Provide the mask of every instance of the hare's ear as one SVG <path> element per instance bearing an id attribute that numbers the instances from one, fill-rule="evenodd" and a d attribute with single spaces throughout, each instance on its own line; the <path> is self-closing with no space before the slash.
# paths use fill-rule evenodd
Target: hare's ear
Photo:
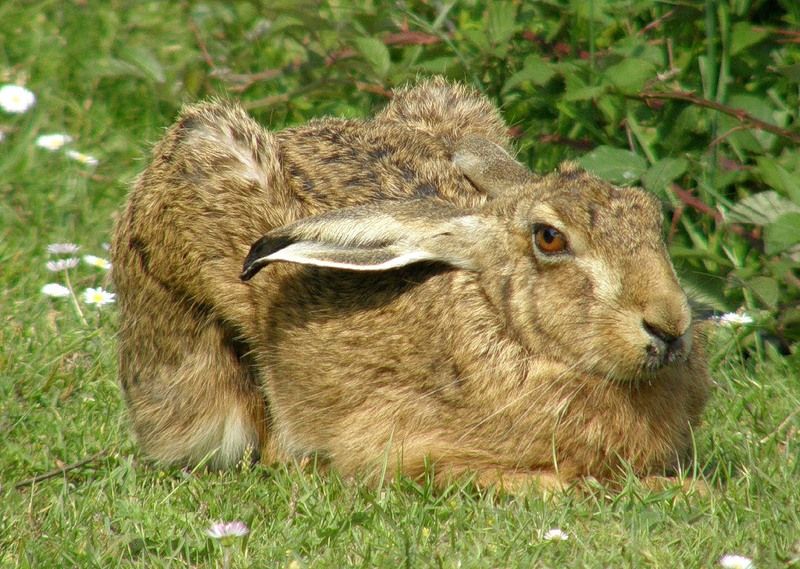
<path id="1" fill-rule="evenodd" d="M 253 245 L 245 261 L 241 278 L 247 281 L 269 263 L 281 261 L 351 271 L 384 271 L 424 261 L 439 262 L 467 270 L 478 270 L 478 264 L 475 252 L 478 241 L 483 239 L 484 230 L 494 225 L 491 219 L 432 200 L 412 200 L 400 202 L 388 202 L 344 209 L 304 219 L 266 234 Z"/>
<path id="2" fill-rule="evenodd" d="M 507 151 L 497 144 L 487 139 L 476 136 L 469 136 L 460 140 L 454 145 L 452 161 L 457 168 L 478 188 L 491 197 L 496 197 L 513 188 L 535 179 L 535 175 L 523 165 L 516 161 Z"/>

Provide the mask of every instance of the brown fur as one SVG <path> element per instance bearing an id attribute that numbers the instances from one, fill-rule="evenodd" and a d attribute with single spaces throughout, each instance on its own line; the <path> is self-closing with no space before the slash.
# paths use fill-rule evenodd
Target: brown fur
<path id="1" fill-rule="evenodd" d="M 612 479 L 626 461 L 642 476 L 673 470 L 688 453 L 692 426 L 697 424 L 709 389 L 702 339 L 690 329 L 690 314 L 663 245 L 658 202 L 640 190 L 611 187 L 568 163 L 548 177 L 534 177 L 506 154 L 505 128 L 496 110 L 484 98 L 464 88 L 433 80 L 400 92 L 383 112 L 366 122 L 325 119 L 276 133 L 264 131 L 232 103 L 209 103 L 188 108 L 154 150 L 152 163 L 137 181 L 116 229 L 111 256 L 121 312 L 120 376 L 136 434 L 145 451 L 166 463 L 193 464 L 208 456 L 217 467 L 237 462 L 249 446 L 260 449 L 264 461 L 319 455 L 342 473 L 376 477 L 384 464 L 415 477 L 431 462 L 440 481 L 475 472 L 479 484 L 558 484 L 584 476 Z M 532 245 L 531 226 L 537 223 L 552 225 L 569 237 L 570 255 L 545 256 Z M 680 340 L 671 354 L 643 328 Z M 248 281 L 238 278 L 245 257 Z"/>

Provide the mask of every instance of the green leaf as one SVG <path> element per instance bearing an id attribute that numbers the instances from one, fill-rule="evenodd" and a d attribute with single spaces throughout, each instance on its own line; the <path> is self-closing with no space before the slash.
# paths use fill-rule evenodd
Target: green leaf
<path id="1" fill-rule="evenodd" d="M 630 94 L 638 93 L 648 80 L 655 78 L 656 74 L 656 69 L 654 65 L 648 61 L 636 58 L 623 59 L 621 62 L 606 69 L 604 75 L 606 80 L 623 93 Z"/>
<path id="2" fill-rule="evenodd" d="M 391 60 L 389 51 L 385 44 L 376 38 L 364 37 L 359 37 L 354 40 L 357 48 L 363 58 L 367 61 L 378 76 L 382 78 L 386 76 L 391 66 Z"/>
<path id="3" fill-rule="evenodd" d="M 762 276 L 758 276 L 751 279 L 747 282 L 747 286 L 756 294 L 760 300 L 770 308 L 776 308 L 779 298 L 779 286 L 777 281 L 773 278 Z"/>
<path id="4" fill-rule="evenodd" d="M 491 45 L 489 41 L 488 35 L 484 29 L 466 29 L 461 32 L 465 39 L 474 45 L 480 52 L 485 53 L 489 52 L 491 49 Z"/>
<path id="5" fill-rule="evenodd" d="M 458 61 L 452 57 L 438 57 L 432 59 L 421 61 L 415 65 L 416 69 L 427 71 L 432 73 L 445 74 L 453 68 L 459 65 Z"/>
<path id="6" fill-rule="evenodd" d="M 88 72 L 91 77 L 104 78 L 127 77 L 134 77 L 140 79 L 147 78 L 140 68 L 127 61 L 110 56 L 93 60 L 88 68 Z"/>
<path id="7" fill-rule="evenodd" d="M 730 107 L 743 110 L 758 119 L 777 126 L 785 126 L 780 120 L 775 108 L 768 97 L 748 94 L 734 94 L 729 97 L 727 103 Z M 763 154 L 765 150 L 769 150 L 776 141 L 776 135 L 763 130 L 753 129 L 732 131 L 726 140 L 735 145 L 739 145 L 744 149 L 759 154 Z M 734 117 L 723 115 L 719 115 L 719 130 L 723 132 L 741 127 L 743 123 Z"/>
<path id="8" fill-rule="evenodd" d="M 796 83 L 800 83 L 800 63 L 790 65 L 777 67 L 776 70 L 790 80 Z"/>
<path id="9" fill-rule="evenodd" d="M 628 150 L 604 146 L 600 146 L 578 160 L 585 169 L 610 182 L 617 184 L 633 184 L 647 171 L 647 164 L 645 159 Z"/>
<path id="10" fill-rule="evenodd" d="M 760 157 L 757 159 L 758 171 L 764 183 L 781 193 L 788 196 L 794 203 L 800 206 L 800 183 L 795 176 L 786 171 L 778 162 L 771 158 L 767 157 Z"/>
<path id="11" fill-rule="evenodd" d="M 142 71 L 143 76 L 156 83 L 163 83 L 165 80 L 165 73 L 163 67 L 154 54 L 149 48 L 142 46 L 134 46 L 125 50 L 123 58 Z"/>
<path id="12" fill-rule="evenodd" d="M 274 36 L 293 28 L 297 28 L 302 29 L 306 28 L 308 24 L 300 18 L 287 14 L 280 14 L 272 23 L 269 29 L 270 34 Z"/>
<path id="13" fill-rule="evenodd" d="M 793 211 L 782 215 L 764 227 L 764 236 L 765 252 L 770 255 L 778 253 L 794 247 L 800 243 L 800 211 Z"/>
<path id="14" fill-rule="evenodd" d="M 669 249 L 670 255 L 674 260 L 683 259 L 698 259 L 706 261 L 710 261 L 722 267 L 731 269 L 735 268 L 732 262 L 725 257 L 718 254 L 714 251 L 706 248 L 692 246 L 688 247 L 672 244 Z"/>
<path id="15" fill-rule="evenodd" d="M 769 36 L 769 31 L 763 27 L 757 30 L 751 22 L 741 21 L 732 26 L 730 45 L 730 55 L 732 56 L 758 43 Z"/>
<path id="16" fill-rule="evenodd" d="M 584 86 L 576 89 L 568 90 L 564 97 L 564 101 L 580 101 L 596 99 L 606 92 L 606 87 L 602 85 L 595 85 L 593 86 Z"/>
<path id="17" fill-rule="evenodd" d="M 487 30 L 490 41 L 493 45 L 500 45 L 507 44 L 515 32 L 516 26 L 516 6 L 510 2 L 503 2 L 497 1 L 490 4 L 488 10 L 488 23 Z"/>
<path id="18" fill-rule="evenodd" d="M 540 86 L 545 85 L 556 73 L 551 64 L 536 54 L 533 54 L 526 57 L 523 68 L 510 77 L 505 83 L 502 90 L 504 93 L 512 89 L 517 86 L 522 82 L 529 81 L 535 85 Z"/>
<path id="19" fill-rule="evenodd" d="M 688 160 L 681 158 L 665 158 L 652 165 L 642 177 L 642 181 L 646 189 L 662 197 L 666 196 L 667 192 L 666 188 L 672 182 L 683 174 L 684 174 L 688 166 Z"/>
<path id="20" fill-rule="evenodd" d="M 679 279 L 682 287 L 691 300 L 709 307 L 715 310 L 725 312 L 729 311 L 729 307 L 725 297 L 725 281 L 714 275 L 703 272 L 691 270 L 679 272 Z"/>
<path id="21" fill-rule="evenodd" d="M 800 212 L 800 206 L 781 196 L 776 191 L 765 191 L 744 198 L 738 202 L 726 213 L 725 218 L 729 222 L 749 223 L 759 225 L 767 225 L 775 221 L 783 214 L 790 212 Z"/>
<path id="22" fill-rule="evenodd" d="M 606 85 L 595 85 L 587 84 L 583 77 L 583 72 L 578 66 L 571 64 L 558 65 L 564 77 L 565 87 L 564 101 L 578 101 L 595 99 L 606 92 Z"/>

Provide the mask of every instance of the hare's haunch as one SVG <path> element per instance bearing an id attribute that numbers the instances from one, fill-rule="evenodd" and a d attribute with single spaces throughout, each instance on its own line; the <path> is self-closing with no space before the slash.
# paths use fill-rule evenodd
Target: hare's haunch
<path id="1" fill-rule="evenodd" d="M 659 201 L 640 189 L 611 187 L 569 162 L 547 176 L 536 176 L 509 156 L 506 129 L 496 109 L 484 98 L 466 88 L 432 80 L 402 91 L 373 119 L 362 121 L 325 119 L 276 133 L 263 130 L 233 103 L 213 102 L 187 108 L 154 151 L 151 165 L 138 179 L 115 230 L 112 258 L 121 314 L 120 376 L 135 431 L 145 452 L 166 463 L 191 464 L 207 460 L 219 468 L 237 462 L 250 446 L 269 461 L 316 455 L 344 474 L 376 476 L 384 469 L 417 477 L 431 463 L 438 481 L 473 472 L 479 484 L 558 485 L 583 476 L 612 479 L 626 462 L 641 476 L 674 470 L 690 450 L 692 428 L 698 422 L 710 388 L 701 336 L 694 330 L 686 297 L 679 287 L 662 238 Z"/>

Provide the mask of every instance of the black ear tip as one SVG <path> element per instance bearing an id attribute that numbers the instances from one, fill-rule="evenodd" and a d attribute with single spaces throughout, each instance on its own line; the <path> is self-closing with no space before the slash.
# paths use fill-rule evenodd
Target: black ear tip
<path id="1" fill-rule="evenodd" d="M 249 280 L 259 272 L 261 268 L 262 268 L 268 264 L 268 262 L 254 262 L 252 263 L 246 263 L 240 275 L 240 280 L 245 281 Z"/>
<path id="2" fill-rule="evenodd" d="M 248 281 L 270 262 L 266 258 L 277 251 L 294 243 L 294 239 L 284 236 L 274 236 L 269 234 L 262 237 L 252 245 L 248 254 L 245 260 L 240 278 L 243 281 Z"/>

